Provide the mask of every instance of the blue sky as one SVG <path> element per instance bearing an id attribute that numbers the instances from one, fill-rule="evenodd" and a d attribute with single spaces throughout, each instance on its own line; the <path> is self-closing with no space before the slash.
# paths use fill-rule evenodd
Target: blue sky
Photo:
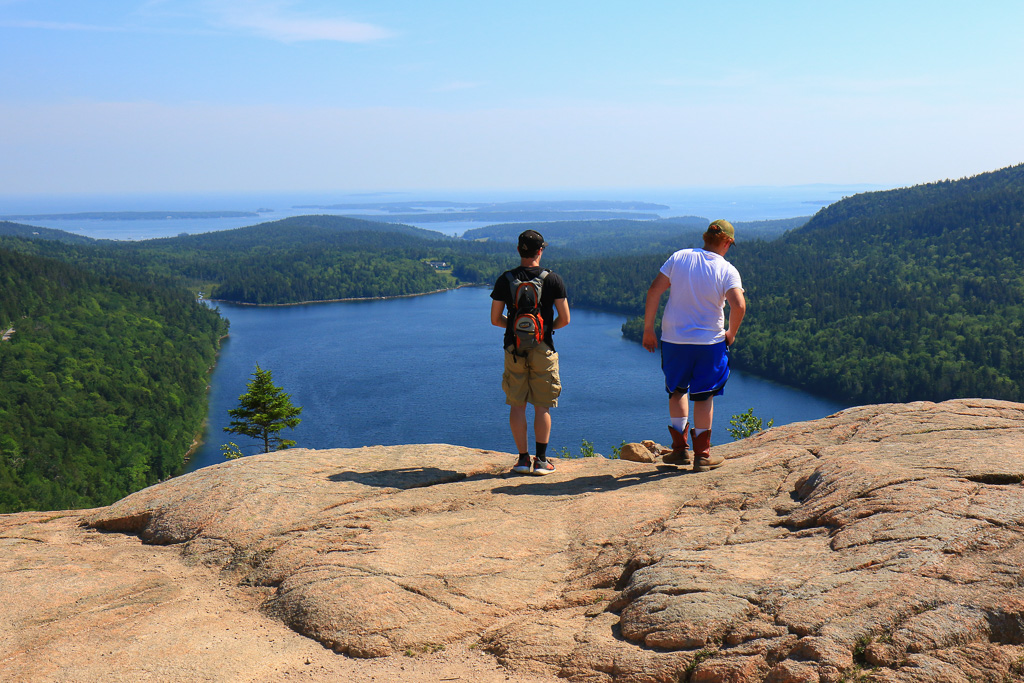
<path id="1" fill-rule="evenodd" d="M 551 190 L 869 183 L 897 186 L 961 177 L 1024 162 L 1024 2 L 874 1 L 842 2 L 536 1 L 505 3 L 454 0 L 367 2 L 304 0 L 0 0 L 0 194 L 261 191 Z"/>

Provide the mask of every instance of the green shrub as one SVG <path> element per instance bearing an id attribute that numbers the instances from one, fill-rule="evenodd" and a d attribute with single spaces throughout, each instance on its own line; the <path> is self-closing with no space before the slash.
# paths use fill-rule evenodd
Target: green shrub
<path id="1" fill-rule="evenodd" d="M 731 427 L 726 429 L 734 439 L 739 440 L 754 435 L 763 431 L 769 429 L 773 426 L 774 419 L 770 419 L 766 425 L 763 424 L 761 418 L 754 416 L 751 407 L 746 412 L 731 416 L 730 421 Z"/>

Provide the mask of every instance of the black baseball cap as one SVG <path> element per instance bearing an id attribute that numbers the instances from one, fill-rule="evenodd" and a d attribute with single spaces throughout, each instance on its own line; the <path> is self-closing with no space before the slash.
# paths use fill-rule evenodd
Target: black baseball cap
<path id="1" fill-rule="evenodd" d="M 539 249 L 548 246 L 543 237 L 540 233 L 534 230 L 526 230 L 519 235 L 518 242 L 518 246 L 521 251 L 534 252 Z"/>

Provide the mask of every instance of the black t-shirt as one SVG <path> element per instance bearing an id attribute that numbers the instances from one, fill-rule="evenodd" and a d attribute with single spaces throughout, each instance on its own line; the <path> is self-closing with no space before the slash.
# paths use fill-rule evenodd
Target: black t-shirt
<path id="1" fill-rule="evenodd" d="M 549 271 L 543 283 L 540 302 L 541 314 L 544 321 L 545 335 L 545 343 L 554 351 L 552 338 L 553 332 L 552 328 L 554 317 L 554 302 L 559 299 L 567 298 L 566 288 L 562 279 L 556 273 Z M 512 307 L 512 291 L 506 273 L 510 272 L 521 280 L 528 280 L 538 276 L 546 268 L 540 267 L 529 267 L 519 266 L 501 275 L 497 280 L 491 294 L 492 300 L 504 302 L 507 315 Z M 504 347 L 514 343 L 514 335 L 512 329 L 513 320 L 510 316 L 503 340 Z"/>

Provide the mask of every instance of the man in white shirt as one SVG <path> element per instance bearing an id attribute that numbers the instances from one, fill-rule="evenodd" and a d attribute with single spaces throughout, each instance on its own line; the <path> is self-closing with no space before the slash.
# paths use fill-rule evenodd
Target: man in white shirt
<path id="1" fill-rule="evenodd" d="M 708 471 L 723 465 L 724 457 L 710 454 L 710 444 L 714 396 L 722 394 L 729 376 L 728 347 L 733 344 L 746 311 L 740 274 L 724 257 L 735 240 L 735 228 L 726 220 L 714 220 L 703 236 L 705 247 L 676 251 L 664 264 L 648 290 L 645 309 L 643 346 L 653 353 L 658 347 L 655 322 L 662 294 L 668 289 L 669 296 L 662 319 L 662 366 L 669 395 L 670 430 L 673 450 L 662 459 L 668 464 L 687 465 L 691 462 L 687 441 L 688 400 L 694 401 L 692 438 L 694 471 Z M 725 326 L 724 305 L 728 301 L 730 309 L 728 329 Z"/>

